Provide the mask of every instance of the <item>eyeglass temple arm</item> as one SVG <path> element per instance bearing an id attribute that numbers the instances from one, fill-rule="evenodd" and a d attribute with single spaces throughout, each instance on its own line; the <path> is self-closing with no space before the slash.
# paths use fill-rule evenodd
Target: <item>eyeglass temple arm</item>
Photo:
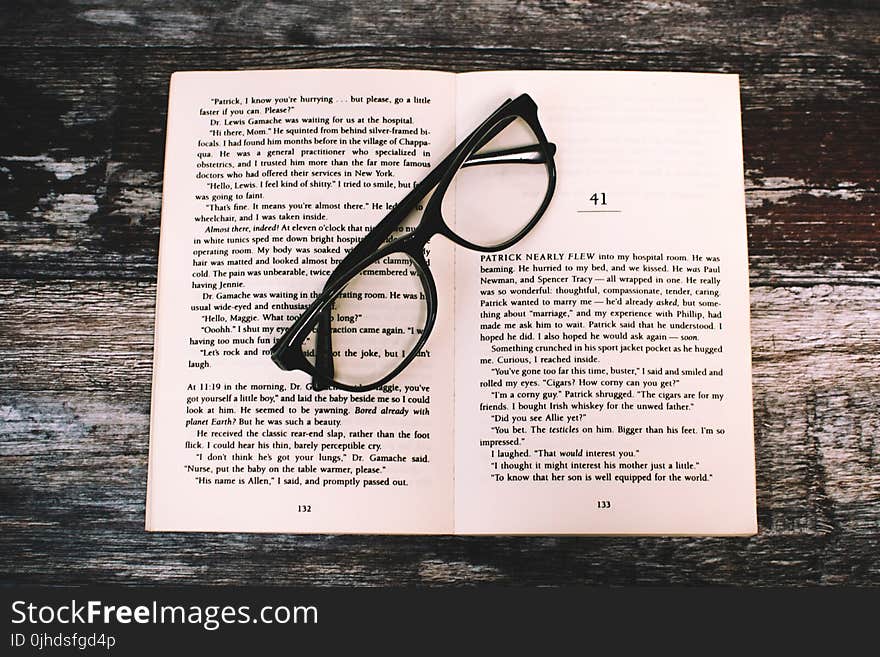
<path id="1" fill-rule="evenodd" d="M 553 157 L 556 150 L 555 144 L 547 142 L 547 155 L 541 144 L 537 144 L 507 149 L 472 153 L 461 166 L 461 168 L 491 164 L 543 164 L 547 162 L 549 157 Z"/>

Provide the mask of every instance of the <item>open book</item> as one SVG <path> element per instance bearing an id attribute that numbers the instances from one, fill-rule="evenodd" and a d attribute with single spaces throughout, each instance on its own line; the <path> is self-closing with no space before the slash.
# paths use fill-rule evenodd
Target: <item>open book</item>
<path id="1" fill-rule="evenodd" d="M 176 72 L 170 90 L 158 283 L 146 527 L 150 530 L 363 533 L 571 534 L 753 534 L 756 527 L 747 262 L 738 78 L 734 75 L 672 73 L 517 71 L 464 73 L 376 70 Z M 557 187 L 545 215 L 519 243 L 495 254 L 468 250 L 438 235 L 429 242 L 428 259 L 439 299 L 434 330 L 410 365 L 382 388 L 364 393 L 313 389 L 310 376 L 277 368 L 268 351 L 324 287 L 337 262 L 417 183 L 500 104 L 525 92 L 534 99 L 546 138 L 556 145 Z M 479 187 L 451 188 L 442 207 L 450 228 L 484 200 Z M 399 294 L 375 294 L 375 306 L 393 326 Z M 516 216 L 518 197 L 515 193 L 490 201 L 498 217 Z M 357 332 L 345 342 L 352 353 L 360 351 Z M 366 346 L 354 358 L 379 356 Z"/>

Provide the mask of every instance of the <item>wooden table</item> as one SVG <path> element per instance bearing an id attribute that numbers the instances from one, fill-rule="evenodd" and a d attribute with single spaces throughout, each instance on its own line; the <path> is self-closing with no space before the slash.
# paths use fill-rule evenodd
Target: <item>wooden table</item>
<path id="1" fill-rule="evenodd" d="M 30 2 L 0 9 L 0 505 L 0 578 L 7 583 L 243 583 L 312 585 L 670 583 L 707 584 L 880 584 L 880 272 L 878 266 L 880 187 L 880 10 L 874 2 L 827 3 L 735 2 L 536 2 L 271 3 L 262 8 L 251 2 L 157 3 L 120 1 L 76 3 Z M 143 531 L 156 271 L 168 79 L 175 69 L 338 67 L 635 69 L 739 72 L 741 76 L 750 260 L 759 535 L 750 539 L 426 537 L 148 534 Z"/>

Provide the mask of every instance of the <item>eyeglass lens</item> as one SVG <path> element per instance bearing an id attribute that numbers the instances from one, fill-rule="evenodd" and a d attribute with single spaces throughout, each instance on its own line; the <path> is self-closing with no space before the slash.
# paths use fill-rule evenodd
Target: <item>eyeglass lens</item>
<path id="1" fill-rule="evenodd" d="M 512 121 L 490 141 L 479 149 L 456 173 L 452 186 L 443 199 L 442 212 L 453 231 L 465 240 L 478 246 L 490 247 L 505 243 L 517 235 L 532 219 L 544 200 L 550 183 L 549 171 L 546 166 L 534 162 L 541 153 L 537 150 L 496 158 L 491 157 L 492 152 L 538 145 L 539 141 L 526 121 L 517 117 Z M 480 156 L 486 156 L 485 163 L 478 164 Z"/>

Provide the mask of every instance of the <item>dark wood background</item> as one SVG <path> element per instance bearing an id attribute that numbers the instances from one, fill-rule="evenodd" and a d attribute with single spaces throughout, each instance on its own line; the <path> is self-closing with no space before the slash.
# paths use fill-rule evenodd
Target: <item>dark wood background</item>
<path id="1" fill-rule="evenodd" d="M 44 0 L 6 3 L 0 9 L 0 558 L 0 581 L 8 583 L 239 583 L 321 585 L 658 583 L 795 585 L 812 584 L 880 584 L 880 384 L 880 232 L 880 9 L 875 2 L 702 2 L 690 0 L 643 2 L 452 2 L 169 2 Z M 154 534 L 143 532 L 157 251 L 168 80 L 174 70 L 300 67 L 400 67 L 460 70 L 518 68 L 681 70 L 735 72 L 741 74 L 750 265 L 759 536 L 751 538 L 422 537 Z"/>

